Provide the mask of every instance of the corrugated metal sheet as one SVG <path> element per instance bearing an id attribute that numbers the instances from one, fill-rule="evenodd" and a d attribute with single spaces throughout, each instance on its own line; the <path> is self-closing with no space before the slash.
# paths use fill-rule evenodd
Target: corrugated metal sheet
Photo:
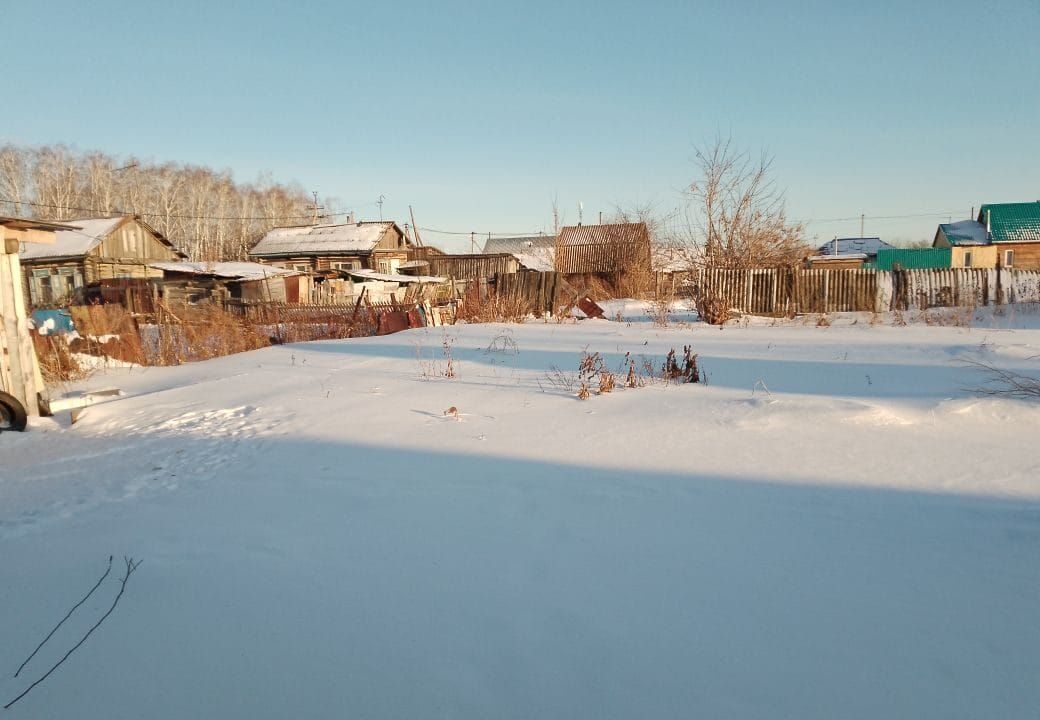
<path id="1" fill-rule="evenodd" d="M 555 259 L 557 270 L 566 274 L 608 273 L 623 272 L 637 265 L 650 269 L 651 259 L 649 231 L 645 223 L 616 223 L 614 224 L 567 226 L 562 229 Z"/>
<path id="2" fill-rule="evenodd" d="M 892 249 L 883 249 L 878 252 L 876 266 L 880 270 L 892 270 L 898 266 L 898 269 L 937 269 L 950 268 L 952 263 L 952 248 L 920 248 L 914 249 L 894 248 Z"/>
<path id="3" fill-rule="evenodd" d="M 555 236 L 547 235 L 538 235 L 536 236 L 490 238 L 485 242 L 482 253 L 487 254 L 519 254 L 530 253 L 537 249 L 551 249 L 555 247 L 556 240 Z"/>
<path id="4" fill-rule="evenodd" d="M 983 205 L 980 210 L 979 221 L 988 225 L 990 236 L 993 242 L 1040 242 L 1040 201 L 1035 202 L 992 204 Z"/>
<path id="5" fill-rule="evenodd" d="M 965 220 L 952 223 L 940 224 L 939 229 L 951 245 L 984 245 L 988 242 L 985 226 L 974 220 Z"/>

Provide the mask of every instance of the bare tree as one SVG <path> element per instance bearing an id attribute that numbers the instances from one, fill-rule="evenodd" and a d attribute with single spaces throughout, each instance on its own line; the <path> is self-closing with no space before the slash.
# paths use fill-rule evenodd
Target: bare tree
<path id="1" fill-rule="evenodd" d="M 272 227 L 304 223 L 311 217 L 307 209 L 310 199 L 300 186 L 275 183 L 269 176 L 261 176 L 254 184 L 235 183 L 230 171 L 173 163 L 147 163 L 132 156 L 121 158 L 97 152 L 79 154 L 62 145 L 36 147 L 0 146 L 0 210 L 4 214 L 50 220 L 61 220 L 126 213 L 140 215 L 194 260 L 243 259 L 254 242 Z"/>
<path id="2" fill-rule="evenodd" d="M 710 145 L 696 150 L 696 160 L 701 177 L 691 183 L 687 191 L 685 246 L 691 262 L 708 266 L 726 268 L 770 267 L 793 265 L 810 252 L 804 240 L 804 229 L 801 224 L 788 222 L 785 213 L 783 193 L 778 190 L 771 176 L 772 158 L 764 154 L 757 160 L 753 160 L 749 152 L 734 148 L 731 140 L 719 137 Z"/>

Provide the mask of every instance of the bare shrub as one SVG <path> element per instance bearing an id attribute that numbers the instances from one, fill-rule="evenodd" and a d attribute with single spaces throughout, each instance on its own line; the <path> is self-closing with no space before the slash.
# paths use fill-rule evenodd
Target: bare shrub
<path id="1" fill-rule="evenodd" d="M 474 282 L 468 286 L 457 312 L 456 319 L 470 323 L 520 323 L 533 314 L 533 308 L 522 296 L 503 297 L 492 291 L 486 299 L 480 298 L 480 288 L 478 283 Z"/>
<path id="2" fill-rule="evenodd" d="M 717 137 L 714 142 L 696 151 L 698 178 L 688 188 L 686 245 L 689 251 L 691 263 L 723 268 L 776 267 L 797 265 L 809 252 L 810 248 L 805 244 L 803 225 L 789 222 L 785 213 L 783 193 L 778 190 L 771 176 L 773 159 L 764 153 L 758 160 L 753 160 L 749 152 L 737 149 L 730 140 Z"/>
<path id="3" fill-rule="evenodd" d="M 442 337 L 441 344 L 441 358 L 426 358 L 424 351 L 424 347 L 421 341 L 414 342 L 419 378 L 427 380 L 438 378 L 453 379 L 457 377 L 453 352 L 453 345 L 456 338 L 445 333 Z"/>
<path id="4" fill-rule="evenodd" d="M 981 386 L 972 388 L 972 392 L 980 395 L 1005 397 L 1028 400 L 1040 400 L 1040 378 L 1033 377 L 998 367 L 988 363 L 968 360 L 967 364 L 980 370 L 986 378 Z"/>
<path id="5" fill-rule="evenodd" d="M 696 295 L 695 306 L 701 320 L 712 325 L 724 325 L 731 317 L 731 311 L 724 299 L 712 290 L 701 288 Z"/>
<path id="6" fill-rule="evenodd" d="M 697 360 L 698 356 L 693 353 L 690 346 L 684 346 L 681 365 L 676 359 L 675 350 L 671 348 L 662 367 L 662 377 L 670 381 L 676 381 L 684 383 L 700 383 L 700 373 Z"/>
<path id="7" fill-rule="evenodd" d="M 45 384 L 50 385 L 81 379 L 89 375 L 73 355 L 65 338 L 52 335 L 40 335 L 33 331 L 32 336 L 33 342 L 41 373 Z"/>

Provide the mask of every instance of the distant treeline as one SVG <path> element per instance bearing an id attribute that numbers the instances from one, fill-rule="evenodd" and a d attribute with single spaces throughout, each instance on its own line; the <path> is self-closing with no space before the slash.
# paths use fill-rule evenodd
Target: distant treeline
<path id="1" fill-rule="evenodd" d="M 263 176 L 254 183 L 235 183 L 230 172 L 170 162 L 161 164 L 132 157 L 117 157 L 98 152 L 80 153 L 61 145 L 30 147 L 0 145 L 0 215 L 34 218 L 44 220 L 60 220 L 125 213 L 138 215 L 196 261 L 243 259 L 253 243 L 272 227 L 307 223 L 311 216 L 311 197 L 298 185 L 284 185 Z"/>

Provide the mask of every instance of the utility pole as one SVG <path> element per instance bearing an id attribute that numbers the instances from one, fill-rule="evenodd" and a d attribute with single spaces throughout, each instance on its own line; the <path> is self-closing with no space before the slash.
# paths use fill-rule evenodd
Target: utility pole
<path id="1" fill-rule="evenodd" d="M 419 233 L 419 229 L 415 221 L 414 214 L 411 206 L 409 204 L 409 211 L 412 223 L 413 230 L 415 241 L 416 247 L 422 247 L 422 242 Z"/>
<path id="2" fill-rule="evenodd" d="M 861 214 L 861 227 L 860 238 L 863 238 L 864 236 L 865 214 Z"/>
<path id="3" fill-rule="evenodd" d="M 312 191 L 313 203 L 310 209 L 312 210 L 312 224 L 317 224 L 319 216 L 319 210 L 323 210 L 326 208 L 323 206 L 318 206 L 318 195 L 317 191 Z"/>
<path id="4" fill-rule="evenodd" d="M 471 230 L 471 254 L 475 254 L 475 232 Z"/>
<path id="5" fill-rule="evenodd" d="M 383 204 L 385 199 L 385 195 L 381 194 L 378 198 L 377 203 L 379 207 L 379 211 L 380 221 L 383 222 Z"/>

